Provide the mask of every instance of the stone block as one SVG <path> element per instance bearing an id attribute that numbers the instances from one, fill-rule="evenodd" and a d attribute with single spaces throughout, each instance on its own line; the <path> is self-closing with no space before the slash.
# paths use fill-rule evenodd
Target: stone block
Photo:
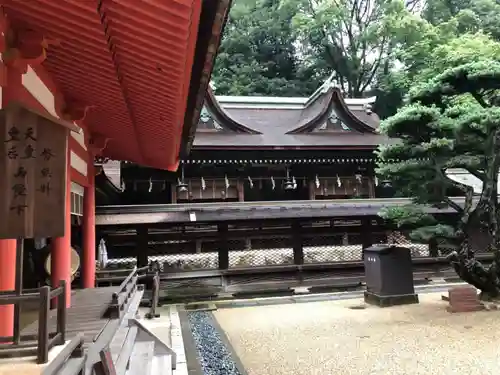
<path id="1" fill-rule="evenodd" d="M 477 291 L 474 287 L 470 286 L 461 286 L 449 289 L 448 296 L 449 305 L 446 310 L 451 313 L 480 311 L 485 309 L 484 305 L 480 301 L 478 296 Z"/>

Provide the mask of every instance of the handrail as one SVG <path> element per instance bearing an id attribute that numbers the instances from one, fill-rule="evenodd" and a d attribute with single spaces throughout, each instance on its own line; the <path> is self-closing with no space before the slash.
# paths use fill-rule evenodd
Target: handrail
<path id="1" fill-rule="evenodd" d="M 98 286 L 98 283 L 106 283 L 121 282 L 120 291 L 124 285 L 125 281 L 131 276 L 131 272 L 135 271 L 139 279 L 142 279 L 149 276 L 147 272 L 150 270 L 150 265 L 139 268 L 135 267 L 132 269 L 127 268 L 117 269 L 109 269 L 111 270 L 104 269 L 96 272 L 96 286 Z M 124 275 L 126 272 L 126 276 Z"/>
<path id="2" fill-rule="evenodd" d="M 136 290 L 137 290 L 137 282 L 139 278 L 137 271 L 137 267 L 134 268 L 121 284 L 118 291 L 112 294 L 112 300 L 110 308 L 111 318 L 117 318 L 121 317 L 122 313 Z"/>
<path id="3" fill-rule="evenodd" d="M 21 295 L 15 294 L 17 293 L 13 290 L 5 291 L 0 291 L 0 299 L 7 298 L 11 299 L 15 297 L 24 296 L 22 297 L 27 297 L 27 299 L 20 299 L 23 300 L 34 300 L 39 296 L 41 288 L 37 288 L 35 289 L 25 289 L 23 290 Z M 63 289 L 60 285 L 59 287 L 51 289 L 51 298 L 58 296 L 63 290 Z M 10 304 L 12 303 L 8 303 L 6 304 Z"/>
<path id="4" fill-rule="evenodd" d="M 39 288 L 34 288 L 30 289 L 23 289 L 23 294 L 38 294 L 39 292 Z M 16 295 L 16 291 L 14 290 L 7 290 L 5 291 L 0 291 L 0 297 L 12 295 Z"/>
<path id="5" fill-rule="evenodd" d="M 38 364 L 48 363 L 48 353 L 54 346 L 64 344 L 65 340 L 66 320 L 66 281 L 61 279 L 59 288 L 52 289 L 48 286 L 40 287 L 37 293 L 32 292 L 32 288 L 28 293 L 22 293 L 19 295 L 12 295 L 10 290 L 0 296 L 0 305 L 18 305 L 28 301 L 39 301 L 38 328 L 37 336 L 29 335 L 21 335 L 19 331 L 19 327 L 14 327 L 13 336 L 7 337 L 0 337 L 0 356 L 3 354 L 10 356 L 14 356 L 31 355 L 36 354 Z M 57 297 L 56 333 L 50 334 L 49 330 L 50 300 L 55 297 Z M 36 340 L 36 343 L 22 342 L 27 341 Z"/>
<path id="6" fill-rule="evenodd" d="M 105 269 L 97 270 L 96 272 L 96 276 L 100 274 L 109 274 L 122 273 L 129 272 L 132 270 L 128 268 L 122 268 L 120 269 Z M 139 273 L 146 271 L 148 271 L 150 267 L 148 266 L 144 266 L 140 268 L 134 267 L 136 268 L 136 272 Z"/>
<path id="7" fill-rule="evenodd" d="M 132 279 L 137 272 L 137 267 L 134 267 L 132 271 L 133 272 L 130 272 L 126 279 L 120 284 L 119 290 L 118 294 L 119 293 L 123 292 L 126 287 Z"/>

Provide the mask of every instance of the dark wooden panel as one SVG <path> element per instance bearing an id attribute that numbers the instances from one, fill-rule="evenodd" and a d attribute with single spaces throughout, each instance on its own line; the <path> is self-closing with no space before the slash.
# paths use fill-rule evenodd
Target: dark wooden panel
<path id="1" fill-rule="evenodd" d="M 0 222 L 0 238 L 9 238 L 58 237 L 64 234 L 65 227 L 64 214 L 65 210 L 67 143 L 69 130 L 61 125 L 19 105 L 11 105 L 0 112 L 0 174 L 4 180 L 0 187 L 0 216 L 10 218 Z"/>

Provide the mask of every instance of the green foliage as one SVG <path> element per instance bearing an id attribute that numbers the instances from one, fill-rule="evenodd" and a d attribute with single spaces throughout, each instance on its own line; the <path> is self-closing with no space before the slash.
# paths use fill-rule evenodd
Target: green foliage
<path id="1" fill-rule="evenodd" d="M 447 240 L 452 240 L 456 239 L 456 229 L 449 225 L 437 224 L 435 225 L 423 226 L 419 228 L 414 230 L 410 233 L 410 237 L 416 241 L 429 242 L 433 238 L 439 238 Z"/>
<path id="2" fill-rule="evenodd" d="M 488 59 L 482 61 L 470 63 L 451 68 L 431 79 L 423 85 L 416 87 L 409 92 L 409 102 L 419 102 L 423 104 L 438 104 L 443 102 L 444 97 L 456 96 L 468 93 L 476 93 L 481 90 L 488 90 L 500 88 L 500 63 L 496 61 Z"/>
<path id="3" fill-rule="evenodd" d="M 488 34 L 492 35 L 496 40 L 500 40 L 500 31 L 498 27 L 500 24 L 500 4 L 494 0 L 454 0 L 450 1 L 438 0 L 427 0 L 423 14 L 424 18 L 434 25 L 447 24 L 452 24 L 456 29 L 458 33 L 476 32 L 480 30 L 484 30 Z"/>
<path id="4" fill-rule="evenodd" d="M 335 72 L 336 81 L 346 94 L 351 97 L 361 97 L 365 92 L 375 89 L 375 85 L 380 74 L 391 68 L 393 51 L 399 40 L 403 39 L 405 35 L 411 35 L 415 30 L 411 21 L 411 16 L 401 1 L 387 0 L 322 0 L 313 2 L 308 0 L 283 0 L 284 5 L 296 8 L 296 14 L 293 19 L 293 25 L 297 33 L 298 41 L 302 47 L 302 54 L 311 56 L 311 60 L 326 62 L 331 71 Z"/>
<path id="5" fill-rule="evenodd" d="M 410 224 L 418 227 L 413 234 L 418 238 L 428 238 L 433 236 L 449 238 L 455 237 L 451 227 L 439 225 L 421 211 L 424 204 L 439 207 L 450 207 L 465 215 L 469 215 L 450 198 L 450 191 L 458 189 L 464 195 L 470 189 L 448 177 L 447 172 L 448 168 L 463 168 L 481 179 L 483 183 L 481 198 L 489 202 L 492 196 L 496 197 L 497 186 L 496 177 L 499 173 L 500 163 L 495 161 L 500 148 L 497 140 L 500 133 L 500 107 L 497 106 L 500 86 L 500 63 L 490 59 L 465 64 L 447 69 L 411 90 L 408 99 L 408 104 L 381 124 L 380 131 L 389 137 L 394 138 L 395 142 L 379 147 L 378 154 L 380 161 L 376 172 L 384 179 L 392 181 L 394 189 L 402 195 L 411 196 L 416 205 L 399 207 L 381 213 L 386 218 L 394 221 L 399 225 Z"/>
<path id="6" fill-rule="evenodd" d="M 358 97 L 377 94 L 375 110 L 383 119 L 392 116 L 404 105 L 404 97 L 410 90 L 415 91 L 431 79 L 453 67 L 484 61 L 500 61 L 500 4 L 495 0 L 417 0 L 405 2 L 398 0 L 234 0 L 213 74 L 217 94 L 240 95 L 309 96 L 333 71 L 337 82 L 347 96 Z M 472 97 L 461 96 L 453 99 L 453 103 L 446 102 L 445 106 L 476 102 Z"/>
<path id="7" fill-rule="evenodd" d="M 436 223 L 436 221 L 433 217 L 429 215 L 424 212 L 423 208 L 415 205 L 402 205 L 400 206 L 388 207 L 381 210 L 379 214 L 382 218 L 392 221 L 399 227 L 408 226 L 414 227 L 415 226 L 432 225 Z"/>
<path id="8" fill-rule="evenodd" d="M 299 61 L 294 43 L 296 39 L 292 27 L 293 9 L 279 6 L 279 0 L 237 0 L 231 9 L 229 21 L 226 27 L 214 69 L 212 78 L 215 84 L 217 94 L 226 95 L 259 95 L 282 96 L 305 96 L 313 92 L 330 73 L 310 69 Z"/>

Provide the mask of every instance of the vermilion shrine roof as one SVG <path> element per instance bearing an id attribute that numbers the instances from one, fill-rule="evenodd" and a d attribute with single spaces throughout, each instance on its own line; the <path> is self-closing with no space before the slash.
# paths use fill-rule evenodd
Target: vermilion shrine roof
<path id="1" fill-rule="evenodd" d="M 51 78 L 40 77 L 53 83 L 65 100 L 64 106 L 69 104 L 86 113 L 84 122 L 93 139 L 104 145 L 102 156 L 117 160 L 124 160 L 161 169 L 177 170 L 180 151 L 189 149 L 202 105 L 213 63 L 229 8 L 230 0 L 9 0 L 2 0 L 0 9 L 17 35 L 35 34 L 44 50 L 43 66 Z"/>

